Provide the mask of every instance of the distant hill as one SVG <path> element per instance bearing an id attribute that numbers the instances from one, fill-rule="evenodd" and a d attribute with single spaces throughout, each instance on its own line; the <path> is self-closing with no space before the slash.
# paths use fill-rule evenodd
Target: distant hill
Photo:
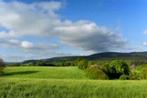
<path id="1" fill-rule="evenodd" d="M 60 63 L 64 61 L 70 61 L 68 62 L 73 61 L 74 61 L 74 60 L 83 58 L 91 61 L 94 60 L 100 61 L 103 60 L 108 60 L 119 59 L 129 61 L 137 61 L 135 62 L 139 61 L 137 62 L 141 61 L 140 62 L 142 61 L 147 63 L 147 52 L 134 52 L 128 53 L 112 52 L 102 52 L 104 53 L 99 53 L 86 56 L 73 56 L 57 57 L 45 59 L 35 60 L 27 60 L 21 63 L 23 64 L 27 64 L 31 63 L 33 64 L 37 62 L 41 62 L 40 61 L 42 62 L 54 64 L 54 63 L 58 64 L 56 63 Z"/>
<path id="2" fill-rule="evenodd" d="M 136 59 L 140 58 L 147 59 L 147 52 L 135 52 L 127 53 L 113 52 L 102 52 L 104 53 L 99 53 L 88 56 L 86 57 L 89 59 L 95 59 L 93 60 L 100 59 L 111 59 L 115 58 L 126 59 Z"/>

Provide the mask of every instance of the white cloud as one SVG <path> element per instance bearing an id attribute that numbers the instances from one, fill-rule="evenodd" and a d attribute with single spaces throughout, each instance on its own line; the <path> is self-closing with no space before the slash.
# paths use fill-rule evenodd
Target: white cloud
<path id="1" fill-rule="evenodd" d="M 58 37 L 60 42 L 62 42 L 62 45 L 67 45 L 74 48 L 75 49 L 81 49 L 84 51 L 100 52 L 105 51 L 117 50 L 124 49 L 126 42 L 122 36 L 118 33 L 108 29 L 107 27 L 98 26 L 96 23 L 88 20 L 81 20 L 74 22 L 70 20 L 66 19 L 64 20 L 60 19 L 59 14 L 55 12 L 60 9 L 62 7 L 62 3 L 60 2 L 45 2 L 33 3 L 29 4 L 20 2 L 9 2 L 0 1 L 0 27 L 4 27 L 7 31 L 0 32 L 0 46 L 15 47 L 19 49 L 25 49 L 35 51 L 33 50 L 41 52 L 42 56 L 48 53 L 48 50 L 53 51 L 52 53 L 50 52 L 52 55 L 58 53 L 57 48 L 59 49 L 59 45 L 54 46 L 55 42 L 49 43 L 35 44 L 32 42 L 25 40 L 19 40 L 20 37 L 27 36 L 50 36 L 50 37 L 54 36 Z M 43 53 L 46 52 L 47 50 L 47 53 Z"/>
<path id="2" fill-rule="evenodd" d="M 146 46 L 147 46 L 147 42 L 143 42 L 143 45 Z"/>
<path id="3" fill-rule="evenodd" d="M 18 36 L 29 35 L 33 35 L 44 34 L 49 33 L 52 27 L 60 22 L 57 17 L 57 15 L 54 11 L 60 8 L 61 5 L 60 2 L 45 2 L 41 3 L 27 4 L 19 2 L 12 2 L 10 3 L 0 2 L 1 9 L 0 10 L 0 24 L 6 28 L 11 31 L 10 34 L 11 36 L 13 31 L 13 35 Z M 48 6 L 50 7 L 47 7 Z"/>
<path id="4" fill-rule="evenodd" d="M 20 41 L 15 39 L 10 39 L 9 42 L 15 44 L 20 44 Z"/>
<path id="5" fill-rule="evenodd" d="M 56 26 L 55 31 L 59 33 L 58 34 L 62 42 L 70 45 L 74 47 L 80 48 L 87 51 L 102 52 L 107 51 L 124 49 L 126 45 L 126 40 L 118 33 L 112 31 L 105 27 L 97 26 L 94 22 L 86 21 L 78 21 L 78 22 L 67 24 L 66 23 L 62 26 L 57 27 Z"/>
<path id="6" fill-rule="evenodd" d="M 34 47 L 33 43 L 32 43 L 28 41 L 22 41 L 21 43 L 21 47 L 26 48 L 26 49 L 33 48 Z"/>

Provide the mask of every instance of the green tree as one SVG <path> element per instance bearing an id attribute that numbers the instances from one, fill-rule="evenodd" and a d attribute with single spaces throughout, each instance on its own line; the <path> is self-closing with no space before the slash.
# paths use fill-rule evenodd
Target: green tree
<path id="1" fill-rule="evenodd" d="M 120 79 L 118 78 L 122 75 L 129 75 L 130 71 L 130 69 L 127 63 L 124 62 L 120 60 L 113 60 L 115 61 L 111 61 L 109 64 L 105 64 L 102 68 L 103 72 L 110 78 L 108 79 Z"/>
<path id="2" fill-rule="evenodd" d="M 86 69 L 88 66 L 88 61 L 85 59 L 77 59 L 76 62 L 77 66 L 81 69 Z"/>
<path id="3" fill-rule="evenodd" d="M 92 65 L 88 67 L 85 71 L 87 76 L 92 79 L 106 80 L 108 79 L 108 78 L 106 74 L 101 70 L 99 69 L 98 65 Z"/>
<path id="4" fill-rule="evenodd" d="M 5 64 L 1 58 L 0 60 L 0 74 L 2 74 L 4 72 Z"/>

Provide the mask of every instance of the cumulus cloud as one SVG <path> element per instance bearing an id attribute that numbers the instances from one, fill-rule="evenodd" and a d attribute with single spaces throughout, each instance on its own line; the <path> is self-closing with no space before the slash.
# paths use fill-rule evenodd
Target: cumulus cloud
<path id="1" fill-rule="evenodd" d="M 55 11 L 60 8 L 61 4 L 60 2 L 45 2 L 39 3 L 27 4 L 19 2 L 14 2 L 6 3 L 1 1 L 0 4 L 1 7 L 0 12 L 0 25 L 8 29 L 8 30 L 12 32 L 9 32 L 6 34 L 16 36 L 30 35 L 45 34 L 51 32 L 51 28 L 58 24 L 59 22 L 58 18 L 57 17 L 57 13 L 56 15 Z"/>
<path id="2" fill-rule="evenodd" d="M 105 27 L 97 26 L 94 22 L 86 21 L 79 21 L 75 23 L 65 23 L 63 26 L 55 27 L 55 31 L 59 33 L 58 34 L 62 42 L 78 48 L 83 48 L 81 49 L 89 51 L 90 50 L 96 52 L 100 52 L 109 51 L 117 49 L 124 49 L 126 44 L 126 40 L 119 34 L 121 33 L 114 32 Z"/>
<path id="3" fill-rule="evenodd" d="M 28 41 L 22 41 L 15 39 L 4 39 L 0 40 L 1 45 L 0 43 L 1 47 L 12 48 L 22 48 L 26 49 L 33 48 L 33 43 L 32 43 Z"/>
<path id="4" fill-rule="evenodd" d="M 126 42 L 123 37 L 119 33 L 109 29 L 106 27 L 102 26 L 98 26 L 96 23 L 89 20 L 84 20 L 74 21 L 76 22 L 66 19 L 62 20 L 59 16 L 61 16 L 55 11 L 60 10 L 61 6 L 62 8 L 62 3 L 53 1 L 49 2 L 43 2 L 33 3 L 29 4 L 21 2 L 9 2 L 0 1 L 0 28 L 5 28 L 5 30 L 1 32 L 0 33 L 0 45 L 3 46 L 16 47 L 20 49 L 35 50 L 41 51 L 44 52 L 47 50 L 54 50 L 55 55 L 56 54 L 58 53 L 56 49 L 59 49 L 59 45 L 54 45 L 55 43 L 53 42 L 48 44 L 46 43 L 39 44 L 35 44 L 32 42 L 25 40 L 17 40 L 21 37 L 26 36 L 48 36 L 48 38 L 54 36 L 58 37 L 60 42 L 63 44 L 61 45 L 67 45 L 74 48 L 75 49 L 81 49 L 84 51 L 100 52 L 105 51 L 117 50 L 124 49 L 126 45 Z"/>
<path id="5" fill-rule="evenodd" d="M 36 51 L 42 51 L 42 52 L 46 50 L 55 50 L 59 48 L 60 47 L 56 44 L 50 43 L 49 44 L 41 43 L 35 44 L 32 42 L 24 40 L 11 39 L 3 40 L 5 39 L 1 40 L 0 41 L 1 44 L 0 45 L 1 47 L 10 48 L 21 48 L 23 50 L 32 51 L 30 52 L 38 50 Z"/>

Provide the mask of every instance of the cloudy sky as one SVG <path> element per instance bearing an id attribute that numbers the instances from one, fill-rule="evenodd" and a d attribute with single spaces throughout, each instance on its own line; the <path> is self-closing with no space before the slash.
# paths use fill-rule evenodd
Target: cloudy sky
<path id="1" fill-rule="evenodd" d="M 34 59 L 47 58 L 59 56 L 76 55 L 87 55 L 95 53 L 112 51 L 123 52 L 142 51 L 146 51 L 147 49 L 147 5 L 146 7 L 147 1 L 145 0 L 0 0 L 0 56 L 6 61 L 21 61 L 29 59 Z"/>

